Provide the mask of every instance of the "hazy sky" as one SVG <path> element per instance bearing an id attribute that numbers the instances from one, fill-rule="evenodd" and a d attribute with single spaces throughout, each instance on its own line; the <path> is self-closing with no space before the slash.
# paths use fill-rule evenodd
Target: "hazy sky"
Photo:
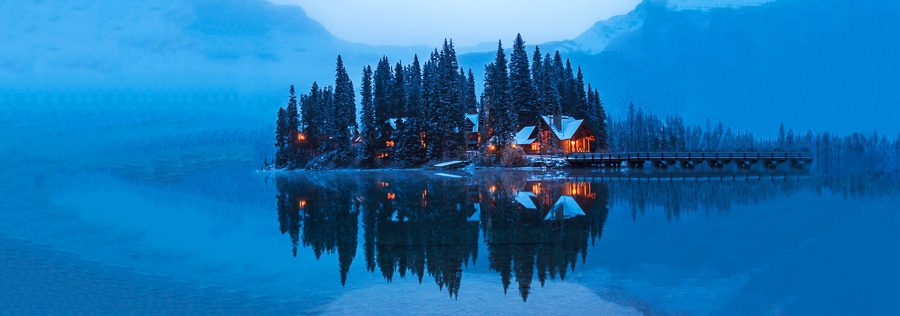
<path id="1" fill-rule="evenodd" d="M 301 5 L 309 16 L 323 24 L 331 33 L 340 38 L 355 42 L 379 45 L 436 45 L 446 37 L 453 38 L 457 47 L 470 46 L 485 42 L 494 42 L 499 38 L 508 42 L 520 32 L 528 43 L 536 43 L 573 38 L 598 21 L 616 15 L 627 13 L 638 4 L 641 0 L 567 0 L 563 1 L 543 0 L 384 0 L 377 1 L 353 0 L 269 0 L 275 3 Z"/>

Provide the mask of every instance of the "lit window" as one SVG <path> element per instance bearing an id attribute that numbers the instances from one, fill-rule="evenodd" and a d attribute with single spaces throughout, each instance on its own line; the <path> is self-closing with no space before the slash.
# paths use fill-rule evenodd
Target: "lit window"
<path id="1" fill-rule="evenodd" d="M 390 140 L 386 141 L 386 146 L 389 147 L 393 147 L 395 146 L 395 142 L 393 140 Z"/>

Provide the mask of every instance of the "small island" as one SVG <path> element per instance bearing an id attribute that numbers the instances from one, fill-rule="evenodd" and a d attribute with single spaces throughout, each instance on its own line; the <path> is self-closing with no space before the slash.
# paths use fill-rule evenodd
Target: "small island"
<path id="1" fill-rule="evenodd" d="M 446 40 L 440 50 L 436 50 L 422 63 L 416 55 L 411 64 L 405 65 L 399 62 L 392 66 L 387 57 L 382 58 L 373 70 L 369 65 L 362 70 L 359 117 L 357 121 L 356 90 L 339 55 L 337 59 L 335 85 L 322 87 L 314 82 L 310 91 L 297 97 L 292 85 L 287 106 L 279 109 L 276 124 L 276 156 L 271 166 L 278 169 L 392 168 L 414 168 L 426 165 L 457 161 L 471 161 L 480 165 L 521 166 L 526 164 L 526 154 L 551 154 L 602 151 L 608 149 L 605 111 L 597 90 L 585 84 L 581 67 L 574 68 L 569 60 L 564 60 L 560 53 L 542 55 L 539 48 L 535 48 L 530 63 L 522 36 L 517 36 L 508 62 L 500 42 L 495 60 L 484 68 L 483 93 L 477 97 L 474 70 L 459 67 L 452 40 Z"/>

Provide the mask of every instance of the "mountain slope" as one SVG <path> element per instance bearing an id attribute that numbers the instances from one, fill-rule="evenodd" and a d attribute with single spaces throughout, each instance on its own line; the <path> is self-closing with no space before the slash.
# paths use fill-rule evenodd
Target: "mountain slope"
<path id="1" fill-rule="evenodd" d="M 648 1 L 638 6 L 644 16 L 642 26 L 617 36 L 597 55 L 589 49 L 571 54 L 574 62 L 584 65 L 588 81 L 599 85 L 603 95 L 615 112 L 621 113 L 629 101 L 660 113 L 681 113 L 698 124 L 705 119 L 720 120 L 742 129 L 774 132 L 780 122 L 799 128 L 827 129 L 842 132 L 877 129 L 891 134 L 900 131 L 894 118 L 900 115 L 900 75 L 897 71 L 900 67 L 900 20 L 900 3 L 890 1 L 781 0 L 754 7 L 699 10 L 675 10 L 663 4 Z M 573 41 L 582 47 L 592 45 L 588 42 Z"/>
<path id="2" fill-rule="evenodd" d="M 379 48 L 350 43 L 333 37 L 320 24 L 306 16 L 299 7 L 274 5 L 264 0 L 204 0 L 196 1 L 180 0 L 160 2 L 132 1 L 5 1 L 0 4 L 0 25 L 5 31 L 3 36 L 4 50 L 0 51 L 0 82 L 14 82 L 16 87 L 43 88 L 54 86 L 63 89 L 123 88 L 134 89 L 233 87 L 243 88 L 276 85 L 282 90 L 288 84 L 332 77 L 334 57 L 343 53 L 348 64 L 358 69 L 363 61 L 367 63 L 374 61 L 383 53 L 408 52 L 407 48 Z"/>

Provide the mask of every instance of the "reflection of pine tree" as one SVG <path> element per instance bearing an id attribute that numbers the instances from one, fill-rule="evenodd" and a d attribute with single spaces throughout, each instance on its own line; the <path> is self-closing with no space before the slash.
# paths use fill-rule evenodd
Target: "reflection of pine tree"
<path id="1" fill-rule="evenodd" d="M 367 271 L 375 272 L 376 267 L 388 282 L 398 275 L 402 278 L 411 273 L 421 283 L 426 273 L 442 291 L 446 287 L 450 296 L 457 296 L 461 287 L 463 269 L 476 261 L 480 229 L 484 229 L 490 269 L 499 272 L 505 292 L 514 278 L 522 299 L 527 300 L 535 273 L 542 286 L 547 278 L 564 277 L 567 270 L 574 269 L 579 255 L 585 260 L 589 240 L 594 241 L 600 237 L 607 212 L 606 199 L 608 192 L 606 185 L 598 184 L 587 186 L 589 194 L 575 196 L 576 201 L 585 209 L 586 216 L 548 221 L 544 219 L 555 201 L 565 189 L 565 182 L 540 182 L 543 191 L 536 197 L 538 209 L 526 209 L 515 202 L 516 192 L 526 180 L 517 174 L 497 174 L 490 177 L 466 180 L 456 179 L 425 179 L 424 176 L 369 174 L 351 181 L 336 176 L 319 174 L 277 179 L 278 194 L 276 198 L 280 231 L 290 235 L 294 252 L 299 241 L 317 257 L 337 252 L 342 284 L 346 282 L 349 268 L 356 253 L 358 214 L 362 212 L 364 247 Z M 479 203 L 481 210 L 479 221 L 469 220 L 475 211 L 474 203 Z"/>

